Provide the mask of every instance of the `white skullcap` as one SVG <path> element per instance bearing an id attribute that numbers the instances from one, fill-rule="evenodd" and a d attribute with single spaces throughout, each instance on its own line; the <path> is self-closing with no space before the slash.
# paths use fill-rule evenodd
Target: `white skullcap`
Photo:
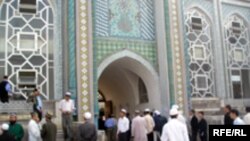
<path id="1" fill-rule="evenodd" d="M 170 113 L 170 116 L 178 115 L 178 110 L 175 108 L 173 108 L 171 109 L 169 115 Z"/>
<path id="2" fill-rule="evenodd" d="M 92 115 L 90 112 L 86 112 L 84 115 L 84 118 L 88 120 L 91 119 Z"/>
<path id="3" fill-rule="evenodd" d="M 66 92 L 65 95 L 67 96 L 71 96 L 71 93 L 70 92 Z"/>
<path id="4" fill-rule="evenodd" d="M 124 109 L 121 109 L 121 112 L 126 113 L 128 112 Z"/>
<path id="5" fill-rule="evenodd" d="M 1 127 L 3 131 L 4 130 L 6 131 L 9 130 L 9 125 L 7 123 L 3 123 Z"/>
<path id="6" fill-rule="evenodd" d="M 177 109 L 178 111 L 179 107 L 179 106 L 175 104 L 173 106 L 172 104 L 172 109 Z"/>
<path id="7" fill-rule="evenodd" d="M 161 114 L 157 109 L 154 113 L 157 115 L 160 115 Z"/>
<path id="8" fill-rule="evenodd" d="M 145 112 L 150 112 L 150 109 L 148 108 L 143 111 Z"/>

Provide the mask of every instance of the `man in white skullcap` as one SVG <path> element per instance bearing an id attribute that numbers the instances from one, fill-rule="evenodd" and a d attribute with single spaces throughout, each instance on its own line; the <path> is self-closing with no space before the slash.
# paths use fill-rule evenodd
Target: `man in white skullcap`
<path id="1" fill-rule="evenodd" d="M 154 140 L 154 136 L 153 132 L 155 125 L 155 123 L 152 116 L 151 117 L 151 113 L 150 108 L 149 110 L 148 108 L 144 110 L 144 116 L 146 123 L 147 135 L 148 141 L 153 141 Z"/>
<path id="2" fill-rule="evenodd" d="M 155 141 L 160 141 L 160 137 L 162 133 L 163 126 L 167 123 L 167 118 L 162 115 L 161 115 L 160 111 L 156 110 L 155 109 L 153 118 L 155 123 L 154 132 L 156 136 L 154 137 L 156 138 Z"/>
<path id="3" fill-rule="evenodd" d="M 179 111 L 179 106 L 175 104 L 173 105 L 172 105 L 171 109 L 176 109 L 178 111 L 178 115 L 177 119 L 184 124 L 187 125 L 187 123 L 185 117 L 183 116 L 181 111 Z"/>
<path id="4" fill-rule="evenodd" d="M 78 135 L 78 140 L 81 141 L 97 141 L 97 130 L 95 125 L 91 122 L 92 116 L 93 115 L 89 112 L 85 112 L 87 113 L 84 113 L 83 117 L 84 119 L 84 123 L 79 126 L 78 128 L 77 137 Z"/>
<path id="5" fill-rule="evenodd" d="M 117 128 L 118 141 L 126 141 L 130 140 L 128 138 L 127 132 L 129 129 L 129 121 L 127 117 L 126 118 L 127 111 L 125 109 L 121 109 L 120 114 L 120 118 L 118 120 L 118 130 Z"/>
<path id="6" fill-rule="evenodd" d="M 186 126 L 177 119 L 179 113 L 177 109 L 176 108 L 172 108 L 170 111 L 170 116 L 171 120 L 167 123 L 164 125 L 161 137 L 161 141 L 189 141 L 188 133 L 187 128 Z"/>
<path id="7" fill-rule="evenodd" d="M 62 126 L 64 135 L 64 139 L 67 141 L 69 141 L 73 139 L 72 130 L 72 124 L 73 120 L 72 119 L 73 113 L 75 109 L 74 101 L 71 98 L 71 94 L 70 92 L 66 92 L 65 94 L 65 98 L 64 99 L 60 101 L 60 105 L 59 110 L 61 111 L 62 115 Z"/>
<path id="8" fill-rule="evenodd" d="M 7 123 L 3 123 L 1 127 L 2 133 L 0 136 L 0 141 L 15 141 L 15 140 L 14 136 L 10 135 L 8 131 L 9 129 L 9 125 Z"/>

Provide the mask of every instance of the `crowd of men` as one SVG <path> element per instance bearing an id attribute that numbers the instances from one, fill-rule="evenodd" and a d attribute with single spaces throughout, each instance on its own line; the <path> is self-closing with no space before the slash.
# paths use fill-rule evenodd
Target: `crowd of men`
<path id="1" fill-rule="evenodd" d="M 106 133 L 107 141 L 190 141 L 207 141 L 208 138 L 207 133 L 207 122 L 204 117 L 204 111 L 195 112 L 195 110 L 191 110 L 189 118 L 184 117 L 180 111 L 178 105 L 172 105 L 172 106 L 169 112 L 169 117 L 165 117 L 157 110 L 146 109 L 143 111 L 135 110 L 133 118 L 130 118 L 129 114 L 126 109 L 121 109 L 118 121 L 111 113 L 106 120 L 101 119 L 103 125 L 99 124 L 99 129 L 104 129 Z M 91 122 L 92 117 L 91 113 L 87 112 L 83 115 L 84 121 L 78 128 L 75 135 L 72 126 L 73 121 L 72 116 L 75 110 L 74 102 L 71 98 L 71 93 L 66 91 L 64 99 L 60 101 L 59 111 L 61 111 L 62 121 L 62 126 L 64 138 L 65 141 L 72 141 L 76 139 L 78 141 L 97 141 L 97 130 L 95 124 Z M 32 94 L 33 110 L 31 114 L 31 118 L 27 126 L 28 136 L 28 141 L 56 141 L 57 131 L 57 126 L 52 121 L 53 114 L 49 113 L 44 114 L 41 95 L 38 89 L 34 89 Z M 21 124 L 17 123 L 17 114 L 11 113 L 9 117 L 9 123 L 3 123 L 1 126 L 0 141 L 21 141 L 24 136 L 24 130 Z M 242 120 L 239 116 L 239 111 L 235 109 L 232 109 L 230 105 L 226 105 L 224 108 L 225 115 L 224 116 L 224 125 L 239 125 L 250 124 L 250 107 L 245 108 L 247 113 Z M 8 82 L 8 77 L 5 75 L 3 80 L 0 84 L 0 100 L 4 103 L 9 101 L 11 90 L 10 85 Z M 43 116 L 45 114 L 45 122 L 42 122 Z"/>

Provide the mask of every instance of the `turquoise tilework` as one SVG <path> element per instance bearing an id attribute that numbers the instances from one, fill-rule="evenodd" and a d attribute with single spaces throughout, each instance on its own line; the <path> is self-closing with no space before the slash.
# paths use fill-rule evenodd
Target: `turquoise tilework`
<path id="1" fill-rule="evenodd" d="M 77 86 L 76 81 L 76 53 L 75 32 L 75 0 L 69 0 L 68 3 L 68 48 L 69 54 L 68 52 L 69 58 L 68 56 L 69 68 L 69 72 L 68 76 L 69 84 L 69 90 L 72 94 L 72 98 L 76 99 Z"/>
<path id="2" fill-rule="evenodd" d="M 97 64 L 100 64 L 102 60 L 111 55 L 123 49 L 129 49 L 141 55 L 153 65 L 156 67 L 157 63 L 156 48 L 156 44 L 157 43 L 148 41 L 148 42 L 143 41 L 129 40 L 116 39 L 110 38 L 99 38 L 94 42 L 96 42 L 95 44 L 97 56 Z"/>
<path id="3" fill-rule="evenodd" d="M 185 11 L 187 9 L 185 8 L 190 8 L 192 6 L 197 6 L 207 13 L 212 14 L 209 16 L 213 16 L 214 14 L 214 10 L 213 1 L 211 0 L 181 0 L 183 3 L 183 7 Z"/>
<path id="4" fill-rule="evenodd" d="M 222 8 L 223 20 L 225 20 L 229 16 L 236 13 L 237 14 L 238 14 L 244 18 L 246 21 L 247 19 L 249 23 L 250 21 L 250 8 L 242 7 L 234 5 L 227 4 L 223 3 L 225 4 L 222 4 Z"/>
<path id="5" fill-rule="evenodd" d="M 166 58 L 168 62 L 168 71 L 169 83 L 170 101 L 169 106 L 173 105 L 174 103 L 175 105 L 175 96 L 174 85 L 175 85 L 174 83 L 173 70 L 174 72 L 173 67 L 173 60 L 171 44 L 171 39 L 170 26 L 169 11 L 169 7 L 168 0 L 166 0 L 164 1 L 164 5 L 165 9 L 164 7 L 165 23 L 166 34 L 167 54 L 167 58 Z"/>

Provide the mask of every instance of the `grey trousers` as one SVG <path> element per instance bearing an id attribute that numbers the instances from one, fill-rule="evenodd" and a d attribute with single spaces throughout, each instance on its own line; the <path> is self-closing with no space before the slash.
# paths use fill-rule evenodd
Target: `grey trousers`
<path id="1" fill-rule="evenodd" d="M 62 125 L 64 137 L 65 141 L 69 141 L 73 140 L 72 129 L 72 115 L 70 114 L 62 114 Z"/>

